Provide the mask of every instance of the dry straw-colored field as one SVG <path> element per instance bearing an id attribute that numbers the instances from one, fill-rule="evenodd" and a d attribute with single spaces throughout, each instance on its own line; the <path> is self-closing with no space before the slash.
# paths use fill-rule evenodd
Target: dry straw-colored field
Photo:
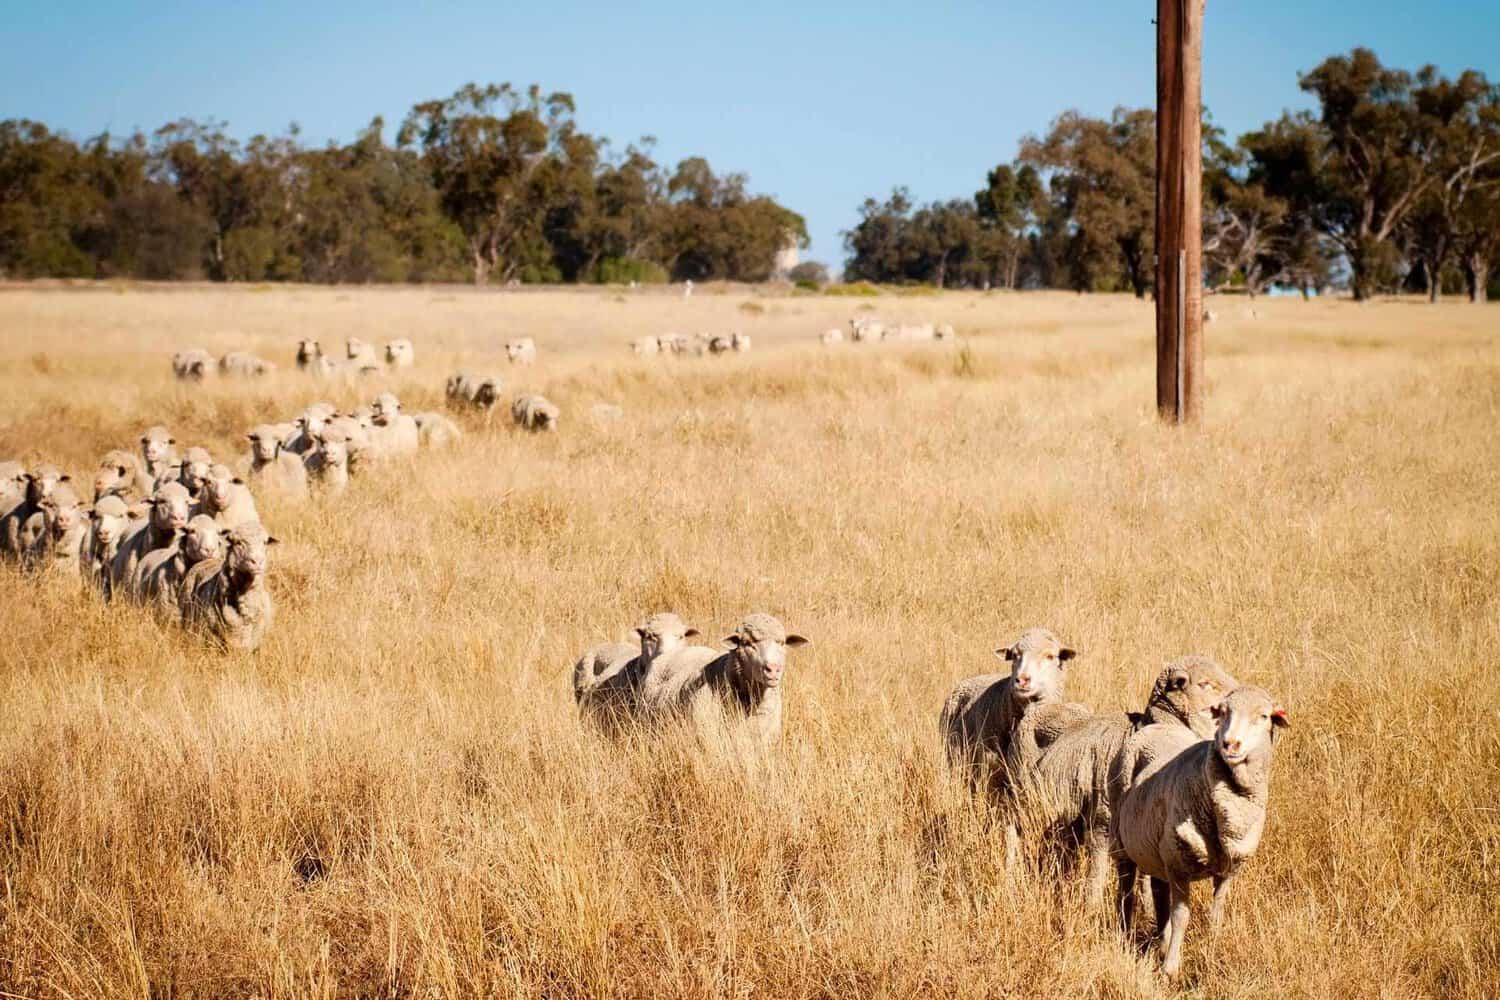
<path id="1" fill-rule="evenodd" d="M 1031 624 L 1048 624 L 1079 649 L 1069 694 L 1102 710 L 1138 707 L 1165 659 L 1202 650 L 1285 701 L 1294 726 L 1277 751 L 1268 832 L 1212 940 L 1200 907 L 1188 931 L 1182 989 L 1192 996 L 1493 996 L 1500 963 L 1500 311 L 1390 303 L 1225 303 L 1209 333 L 1209 420 L 1199 431 L 1159 427 L 1151 409 L 1150 306 L 1123 298 L 993 294 L 834 299 L 706 290 L 690 300 L 649 293 L 101 287 L 0 291 L 0 457 L 51 458 L 78 474 L 158 421 L 189 443 L 240 456 L 246 427 L 325 396 L 350 404 L 377 389 L 330 390 L 294 375 L 193 389 L 170 380 L 170 350 L 246 346 L 289 367 L 296 337 L 413 338 L 419 366 L 387 382 L 412 407 L 440 406 L 444 377 L 458 364 L 502 368 L 505 336 L 535 335 L 544 360 L 507 386 L 541 388 L 565 409 L 562 433 L 541 438 L 472 423 L 462 448 L 372 473 L 340 500 L 260 504 L 272 531 L 277 628 L 257 655 L 225 658 L 132 608 L 0 572 L 0 990 L 25 997 L 419 996 L 1047 997 L 1164 995 L 1174 992 L 1043 857 L 1006 872 L 997 832 L 942 772 L 935 716 L 955 679 L 996 668 L 990 650 Z M 747 611 L 768 610 L 813 639 L 788 671 L 786 739 L 768 758 L 745 765 L 700 760 L 680 741 L 615 749 L 579 731 L 567 676 L 578 651 L 667 608 L 716 637 Z M 808 342 L 868 305 L 883 318 L 953 322 L 960 344 L 821 350 Z M 739 327 L 756 337 L 750 356 L 674 362 L 634 360 L 622 345 L 633 335 Z M 600 400 L 624 407 L 620 424 L 596 428 L 581 415 Z"/>

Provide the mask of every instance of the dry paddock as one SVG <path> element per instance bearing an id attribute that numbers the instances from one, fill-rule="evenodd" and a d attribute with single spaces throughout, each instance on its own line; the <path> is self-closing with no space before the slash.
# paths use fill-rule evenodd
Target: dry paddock
<path id="1" fill-rule="evenodd" d="M 0 991 L 23 997 L 588 996 L 842 997 L 1157 996 L 1174 992 L 1043 857 L 1007 872 L 993 827 L 942 774 L 934 721 L 954 680 L 996 667 L 989 651 L 1030 624 L 1048 624 L 1078 648 L 1069 695 L 1106 711 L 1138 706 L 1166 658 L 1202 650 L 1285 701 L 1294 726 L 1277 751 L 1268 833 L 1210 941 L 1201 904 L 1187 933 L 1183 990 L 1196 997 L 1483 997 L 1500 974 L 1500 310 L 1397 302 L 1224 302 L 1208 332 L 1209 416 L 1201 430 L 1164 429 L 1151 413 L 1150 304 L 1106 296 L 951 294 L 842 299 L 702 288 L 690 301 L 664 292 L 155 288 L 123 285 L 0 290 L 0 458 L 52 459 L 78 475 L 154 422 L 221 455 L 243 456 L 247 427 L 326 397 L 346 405 L 390 387 L 412 408 L 440 408 L 444 378 L 456 367 L 496 368 L 513 389 L 542 390 L 564 409 L 561 433 L 537 437 L 468 420 L 462 445 L 360 478 L 342 499 L 260 503 L 272 533 L 277 627 L 257 655 L 221 657 L 136 610 L 0 572 Z M 716 637 L 747 611 L 769 610 L 812 639 L 788 671 L 786 740 L 769 758 L 742 766 L 698 760 L 680 743 L 610 748 L 579 732 L 567 678 L 577 653 L 666 608 Z M 414 340 L 416 368 L 340 389 L 289 371 L 299 337 L 337 349 L 349 337 Z M 275 378 L 189 387 L 170 379 L 168 354 L 187 347 L 248 348 L 283 365 Z M 816 334 L 860 314 L 954 324 L 955 344 L 816 347 Z M 685 361 L 635 360 L 624 345 L 638 335 L 735 329 L 754 336 L 750 355 Z M 503 340 L 533 335 L 542 361 L 525 373 L 505 366 Z M 618 424 L 589 422 L 598 401 L 623 407 Z"/>

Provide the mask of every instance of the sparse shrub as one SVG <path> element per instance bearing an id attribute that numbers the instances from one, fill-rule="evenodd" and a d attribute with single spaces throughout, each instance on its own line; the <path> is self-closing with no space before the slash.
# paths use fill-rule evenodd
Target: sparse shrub
<path id="1" fill-rule="evenodd" d="M 601 284 L 628 284 L 633 281 L 643 284 L 665 284 L 670 279 L 667 271 L 659 265 L 653 262 L 631 258 L 609 257 L 600 261 L 595 268 L 594 280 Z"/>
<path id="2" fill-rule="evenodd" d="M 824 294 L 837 297 L 849 296 L 864 297 L 876 296 L 881 293 L 878 287 L 866 281 L 859 281 L 851 283 L 830 284 L 823 290 Z"/>
<path id="3" fill-rule="evenodd" d="M 766 310 L 762 304 L 751 301 L 746 301 L 739 304 L 737 307 L 739 311 L 751 316 L 760 316 L 765 314 Z"/>

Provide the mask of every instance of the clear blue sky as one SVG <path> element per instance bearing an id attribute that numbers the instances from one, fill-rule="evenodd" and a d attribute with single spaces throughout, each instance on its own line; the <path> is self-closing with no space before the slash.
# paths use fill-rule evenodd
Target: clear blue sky
<path id="1" fill-rule="evenodd" d="M 212 3 L 7 0 L 0 77 L 0 118 L 29 117 L 79 136 L 153 128 L 182 116 L 223 119 L 237 136 L 279 131 L 295 119 L 310 142 L 349 138 L 376 113 L 386 117 L 389 136 L 412 103 L 449 94 L 465 81 L 531 83 L 574 93 L 582 127 L 624 144 L 654 134 L 663 163 L 701 153 L 719 170 L 745 170 L 754 189 L 772 194 L 807 217 L 814 245 L 806 256 L 838 266 L 844 256 L 839 233 L 854 222 L 859 201 L 905 183 L 920 200 L 973 194 L 990 166 L 1015 156 L 1017 141 L 1069 107 L 1104 115 L 1115 105 L 1148 105 L 1154 100 L 1154 4 L 1147 0 L 1043 0 L 901 4 L 766 0 L 741 5 L 694 1 L 382 4 L 380 1 Z M 1388 63 L 1414 68 L 1431 61 L 1450 74 L 1471 66 L 1500 77 L 1500 0 L 1209 0 L 1205 38 L 1205 99 L 1218 122 L 1236 134 L 1303 102 L 1295 75 L 1333 53 L 1368 45 Z"/>

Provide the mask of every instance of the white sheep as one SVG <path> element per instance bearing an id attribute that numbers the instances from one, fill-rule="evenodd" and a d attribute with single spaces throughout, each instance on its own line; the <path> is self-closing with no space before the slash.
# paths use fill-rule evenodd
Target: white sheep
<path id="1" fill-rule="evenodd" d="M 425 411 L 412 414 L 411 419 L 417 424 L 420 446 L 425 449 L 442 449 L 463 439 L 463 433 L 454 421 L 445 415 L 434 411 Z"/>
<path id="2" fill-rule="evenodd" d="M 153 490 L 160 484 L 171 480 L 178 459 L 175 450 L 175 439 L 165 427 L 154 425 L 143 432 L 139 440 L 146 474 L 150 477 Z"/>
<path id="3" fill-rule="evenodd" d="M 119 495 L 109 494 L 96 500 L 90 513 L 90 532 L 85 544 L 83 563 L 83 575 L 102 592 L 108 593 L 110 569 L 122 541 L 132 533 L 132 508 Z M 136 522 L 145 520 L 144 505 L 134 508 Z"/>
<path id="4" fill-rule="evenodd" d="M 1103 901 L 1111 872 L 1109 828 L 1113 805 L 1119 798 L 1111 779 L 1127 741 L 1140 728 L 1153 725 L 1176 726 L 1205 737 L 1212 731 L 1211 710 L 1238 682 L 1210 658 L 1196 655 L 1181 658 L 1165 666 L 1156 678 L 1143 711 L 1086 717 L 1062 731 L 1041 753 L 1034 769 L 1019 779 L 1035 820 L 1049 835 L 1055 837 L 1073 829 L 1081 834 L 1090 867 L 1090 896 L 1097 905 Z"/>
<path id="5" fill-rule="evenodd" d="M 244 377 L 268 375 L 276 370 L 275 364 L 243 351 L 230 351 L 219 359 L 219 369 L 222 375 Z"/>
<path id="6" fill-rule="evenodd" d="M 560 418 L 560 409 L 544 397 L 532 393 L 516 397 L 512 405 L 512 418 L 516 425 L 529 431 L 556 431 Z"/>
<path id="7" fill-rule="evenodd" d="M 210 516 L 221 528 L 232 528 L 245 522 L 261 520 L 252 494 L 241 478 L 235 476 L 229 468 L 223 465 L 214 465 L 210 471 L 196 512 Z"/>
<path id="8" fill-rule="evenodd" d="M 413 453 L 420 448 L 420 433 L 418 425 L 412 417 L 402 414 L 399 400 L 394 394 L 388 392 L 378 395 L 373 404 L 372 425 L 369 431 L 372 455 L 383 458 Z"/>
<path id="9" fill-rule="evenodd" d="M 631 348 L 633 353 L 640 356 L 655 355 L 663 350 L 660 339 L 651 337 L 641 337 L 631 341 Z"/>
<path id="10" fill-rule="evenodd" d="M 184 580 L 180 598 L 183 626 L 208 636 L 223 648 L 251 651 L 258 648 L 274 619 L 274 605 L 266 582 L 268 546 L 278 543 L 259 522 L 247 522 L 231 529 L 223 535 L 224 552 L 221 558 L 204 560 L 192 569 Z"/>
<path id="11" fill-rule="evenodd" d="M 641 686 L 641 708 L 644 718 L 652 720 L 688 719 L 700 737 L 719 740 L 743 737 L 752 745 L 765 746 L 779 739 L 782 726 L 782 683 L 787 661 L 787 648 L 804 645 L 808 640 L 799 635 L 787 633 L 779 620 L 765 613 L 748 614 L 737 630 L 723 640 L 731 649 L 726 653 L 700 646 L 683 645 L 652 658 Z"/>
<path id="12" fill-rule="evenodd" d="M 856 317 L 849 321 L 851 332 L 851 340 L 855 342 L 878 341 L 882 339 L 885 331 L 882 322 L 866 317 Z"/>
<path id="13" fill-rule="evenodd" d="M 127 503 L 139 502 L 152 492 L 154 485 L 150 476 L 146 473 L 141 461 L 134 453 L 114 448 L 103 456 L 96 471 L 93 484 L 95 502 L 106 496 L 118 496 Z"/>
<path id="14" fill-rule="evenodd" d="M 838 328 L 831 328 L 822 333 L 819 338 L 820 343 L 824 346 L 832 346 L 843 343 L 844 339 L 844 335 L 842 330 Z"/>
<path id="15" fill-rule="evenodd" d="M 687 627 L 679 616 L 669 613 L 651 615 L 635 632 L 640 644 L 605 643 L 591 648 L 574 664 L 572 687 L 582 721 L 596 725 L 607 734 L 618 735 L 631 720 L 641 716 L 641 684 L 652 661 L 663 653 L 675 651 L 685 645 L 687 639 L 700 635 L 696 629 Z"/>
<path id="16" fill-rule="evenodd" d="M 414 365 L 414 348 L 412 342 L 408 339 L 403 338 L 390 341 L 385 346 L 384 351 L 386 364 L 391 368 L 410 367 Z"/>
<path id="17" fill-rule="evenodd" d="M 742 353 L 751 350 L 752 342 L 750 335 L 736 332 L 730 335 L 730 346 L 733 351 Z"/>
<path id="18" fill-rule="evenodd" d="M 477 408 L 489 415 L 501 399 L 502 383 L 500 378 L 490 375 L 461 372 L 449 377 L 447 381 L 446 394 L 450 404 Z"/>
<path id="19" fill-rule="evenodd" d="M 347 338 L 346 343 L 346 359 L 352 362 L 378 364 L 374 348 L 372 345 L 358 338 Z"/>
<path id="20" fill-rule="evenodd" d="M 537 350 L 533 338 L 527 337 L 507 342 L 505 346 L 508 360 L 513 364 L 526 365 L 531 365 L 535 363 L 537 356 Z"/>
<path id="21" fill-rule="evenodd" d="M 83 549 L 88 537 L 89 508 L 81 501 L 69 482 L 59 482 L 40 504 L 44 527 L 41 536 L 32 543 L 29 564 L 33 568 L 50 570 L 72 578 L 79 578 L 84 556 Z"/>
<path id="22" fill-rule="evenodd" d="M 304 455 L 315 447 L 327 422 L 335 416 L 338 411 L 331 403 L 319 402 L 308 406 L 296 420 L 297 433 L 293 438 L 285 443 L 284 447 L 293 454 Z"/>
<path id="23" fill-rule="evenodd" d="M 303 496 L 307 491 L 307 475 L 302 459 L 285 447 L 286 428 L 261 423 L 247 433 L 251 448 L 248 478 L 258 489 L 279 492 L 288 496 Z"/>
<path id="24" fill-rule="evenodd" d="M 1112 826 L 1120 884 L 1127 896 L 1127 918 L 1133 908 L 1128 905 L 1129 888 L 1134 886 L 1138 872 L 1153 879 L 1153 897 L 1160 902 L 1159 882 L 1166 885 L 1165 907 L 1157 905 L 1164 974 L 1174 978 L 1180 970 L 1182 941 L 1189 916 L 1190 883 L 1210 878 L 1215 885 L 1209 925 L 1218 928 L 1232 880 L 1259 846 L 1266 818 L 1270 775 L 1276 731 L 1288 725 L 1287 712 L 1265 690 L 1255 687 L 1239 687 L 1212 709 L 1218 724 L 1213 739 L 1194 742 L 1174 756 L 1159 759 L 1134 776 L 1117 809 Z"/>
<path id="25" fill-rule="evenodd" d="M 130 523 L 130 533 L 120 542 L 115 556 L 110 565 L 106 595 L 138 596 L 139 591 L 138 569 L 142 559 L 152 551 L 168 546 L 190 518 L 192 501 L 185 487 L 176 482 L 167 482 L 157 489 L 151 498 L 147 517 Z"/>
<path id="26" fill-rule="evenodd" d="M 45 530 L 45 517 L 42 504 L 59 484 L 70 482 L 70 477 L 55 466 L 42 463 L 25 474 L 25 485 L 21 501 L 6 511 L 0 522 L 0 554 L 18 561 L 26 560 Z"/>
<path id="27" fill-rule="evenodd" d="M 172 357 L 172 367 L 174 375 L 181 380 L 201 381 L 213 374 L 216 369 L 215 360 L 209 352 L 197 348 L 175 353 Z"/>
<path id="28" fill-rule="evenodd" d="M 299 341 L 296 356 L 296 364 L 299 371 L 312 374 L 324 374 L 324 369 L 321 363 L 325 356 L 319 341 L 312 339 L 303 339 Z"/>
<path id="29" fill-rule="evenodd" d="M 182 587 L 190 569 L 205 560 L 222 558 L 221 527 L 208 515 L 200 514 L 193 517 L 169 546 L 151 552 L 142 560 L 138 571 L 140 599 L 168 619 L 181 619 L 180 599 Z"/>
<path id="30" fill-rule="evenodd" d="M 323 436 L 317 448 L 305 454 L 304 461 L 309 478 L 320 490 L 339 495 L 347 488 L 350 470 L 350 451 L 349 440 L 341 430 L 329 429 Z"/>
<path id="31" fill-rule="evenodd" d="M 178 463 L 173 477 L 186 488 L 195 501 L 200 499 L 204 483 L 214 464 L 213 456 L 204 448 L 196 446 L 187 449 Z"/>

